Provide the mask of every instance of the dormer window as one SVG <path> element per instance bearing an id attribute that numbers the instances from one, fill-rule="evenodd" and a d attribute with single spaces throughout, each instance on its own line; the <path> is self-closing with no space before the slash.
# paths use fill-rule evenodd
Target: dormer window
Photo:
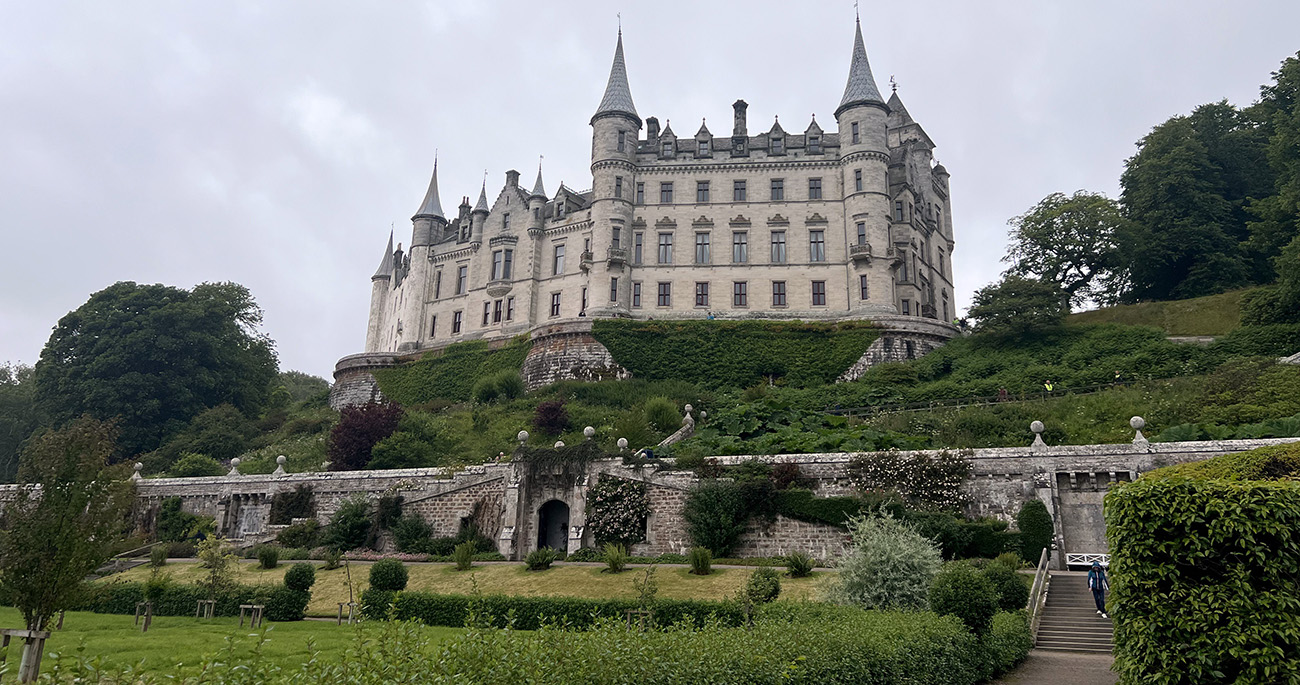
<path id="1" fill-rule="evenodd" d="M 564 214 L 564 201 L 562 200 L 557 202 L 555 209 L 555 217 L 557 220 L 563 218 Z"/>
<path id="2" fill-rule="evenodd" d="M 809 154 L 821 154 L 821 144 L 819 136 L 809 136 L 807 143 L 807 150 Z"/>
<path id="3" fill-rule="evenodd" d="M 699 140 L 697 143 L 697 156 L 704 157 L 708 156 L 710 153 L 710 146 L 708 140 Z"/>
<path id="4" fill-rule="evenodd" d="M 784 149 L 783 138 L 779 137 L 772 137 L 770 143 L 770 154 L 778 155 L 779 154 L 784 154 Z"/>
<path id="5" fill-rule="evenodd" d="M 664 141 L 662 144 L 662 157 L 671 157 L 673 154 L 673 141 Z"/>

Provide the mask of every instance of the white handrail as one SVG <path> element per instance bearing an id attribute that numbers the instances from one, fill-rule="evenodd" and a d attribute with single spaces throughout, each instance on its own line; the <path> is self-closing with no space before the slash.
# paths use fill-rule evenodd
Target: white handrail
<path id="1" fill-rule="evenodd" d="M 1041 553 L 1029 599 L 1028 607 L 1031 638 L 1036 646 L 1038 627 L 1046 597 L 1050 576 L 1048 572 L 1049 551 L 1045 546 Z"/>
<path id="2" fill-rule="evenodd" d="M 1066 553 L 1066 566 L 1090 566 L 1094 561 L 1098 563 L 1103 567 L 1108 567 L 1109 563 L 1110 555 L 1102 553 Z"/>

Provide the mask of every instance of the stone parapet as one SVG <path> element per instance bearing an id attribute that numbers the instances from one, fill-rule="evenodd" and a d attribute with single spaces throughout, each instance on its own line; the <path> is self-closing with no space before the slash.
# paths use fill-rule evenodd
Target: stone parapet
<path id="1" fill-rule="evenodd" d="M 592 334 L 593 323 L 590 319 L 560 322 L 536 328 L 530 335 L 531 346 L 520 371 L 527 388 L 531 390 L 563 380 L 593 381 L 628 378 L 631 374 L 615 362 L 611 354 Z"/>

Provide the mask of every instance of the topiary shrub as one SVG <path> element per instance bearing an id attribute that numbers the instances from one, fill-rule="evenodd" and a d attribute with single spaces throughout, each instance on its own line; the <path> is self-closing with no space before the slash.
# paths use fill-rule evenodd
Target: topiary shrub
<path id="1" fill-rule="evenodd" d="M 787 572 L 792 578 L 798 578 L 805 577 L 811 574 L 815 565 L 815 560 L 808 554 L 801 552 L 793 552 L 785 557 Z"/>
<path id="2" fill-rule="evenodd" d="M 675 404 L 669 399 L 665 397 L 652 397 L 645 402 L 643 413 L 648 423 L 656 430 L 662 433 L 675 433 L 682 425 L 683 417 Z"/>
<path id="3" fill-rule="evenodd" d="M 541 547 L 527 554 L 525 559 L 525 563 L 528 570 L 533 571 L 542 571 L 551 568 L 552 564 L 560 558 L 560 552 L 550 547 Z"/>
<path id="4" fill-rule="evenodd" d="M 279 564 L 279 548 L 272 545 L 260 545 L 257 550 L 257 557 L 260 568 L 267 570 L 276 568 Z"/>
<path id="5" fill-rule="evenodd" d="M 306 607 L 310 600 L 311 594 L 306 590 L 297 590 L 284 586 L 278 586 L 271 589 L 263 601 L 266 620 L 278 622 L 303 620 Z"/>
<path id="6" fill-rule="evenodd" d="M 1020 574 L 1000 563 L 992 563 L 983 570 L 983 575 L 991 584 L 996 594 L 998 608 L 1003 611 L 1016 611 L 1027 607 L 1030 589 Z"/>
<path id="7" fill-rule="evenodd" d="M 313 519 L 289 526 L 279 532 L 276 538 L 277 542 L 286 547 L 299 548 L 313 548 L 318 545 L 320 537 L 320 523 Z"/>
<path id="8" fill-rule="evenodd" d="M 1038 564 L 1043 548 L 1050 551 L 1054 537 L 1054 524 L 1046 506 L 1041 500 L 1034 499 L 1026 502 L 1017 514 L 1016 519 L 1020 534 L 1021 547 L 1020 552 L 1023 559 L 1032 564 Z"/>
<path id="9" fill-rule="evenodd" d="M 939 552 L 934 543 L 922 536 L 908 523 L 886 515 L 855 517 L 848 523 L 853 545 L 839 561 L 840 575 L 827 591 L 828 598 L 836 603 L 854 605 L 869 609 L 924 610 L 928 603 L 927 597 L 932 580 L 942 564 Z"/>
<path id="10" fill-rule="evenodd" d="M 957 616 L 974 634 L 982 635 L 988 632 L 994 616 L 998 609 L 998 595 L 992 583 L 982 574 L 970 565 L 962 562 L 949 562 L 934 579 L 929 591 L 929 608 L 937 614 Z"/>
<path id="11" fill-rule="evenodd" d="M 314 584 L 316 579 L 315 568 L 311 563 L 296 563 L 291 566 L 284 576 L 284 581 L 285 586 L 291 589 L 301 591 L 308 591 Z"/>
<path id="12" fill-rule="evenodd" d="M 687 557 L 690 568 L 690 573 L 696 575 L 709 575 L 711 572 L 712 554 L 708 548 L 701 546 L 696 546 L 689 550 Z"/>
<path id="13" fill-rule="evenodd" d="M 404 590 L 408 581 L 409 573 L 405 565 L 400 561 L 393 559 L 382 559 L 371 566 L 369 574 L 369 581 L 370 587 L 377 590 L 395 592 Z"/>
<path id="14" fill-rule="evenodd" d="M 745 596 L 755 604 L 764 604 L 776 600 L 781 590 L 779 575 L 775 569 L 768 567 L 763 567 L 755 570 L 751 573 L 744 590 Z"/>
<path id="15" fill-rule="evenodd" d="M 539 403 L 535 410 L 532 423 L 536 430 L 547 435 L 559 435 L 570 428 L 570 420 L 563 401 L 558 399 Z"/>
<path id="16" fill-rule="evenodd" d="M 324 532 L 322 541 L 324 545 L 333 549 L 346 551 L 364 546 L 369 536 L 371 527 L 370 506 L 364 496 L 356 496 L 343 501 L 331 518 Z"/>

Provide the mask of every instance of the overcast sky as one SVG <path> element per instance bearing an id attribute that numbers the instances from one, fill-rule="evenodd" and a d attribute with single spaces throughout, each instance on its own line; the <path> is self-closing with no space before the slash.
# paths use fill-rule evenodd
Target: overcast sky
<path id="1" fill-rule="evenodd" d="M 640 115 L 670 119 L 679 135 L 692 135 L 706 116 L 717 136 L 729 133 L 733 100 L 748 100 L 750 133 L 766 130 L 776 114 L 788 131 L 803 131 L 812 114 L 830 131 L 848 72 L 853 35 L 852 2 L 382 2 L 70 2 L 0 0 L 0 361 L 33 363 L 58 318 L 119 279 L 188 287 L 203 281 L 236 281 L 249 287 L 263 309 L 283 367 L 330 377 L 337 357 L 363 350 L 371 276 L 392 226 L 405 244 L 438 149 L 443 207 L 450 215 L 463 195 L 476 197 L 486 169 L 490 198 L 513 167 L 530 185 L 541 154 L 547 187 L 589 188 L 590 119 L 608 75 L 621 10 L 630 87 Z M 1140 136 L 1168 117 L 1221 98 L 1248 105 L 1283 59 L 1300 49 L 1300 1 L 1168 2 L 916 1 L 861 4 L 867 52 L 883 93 L 894 74 L 904 103 L 937 144 L 936 156 L 952 174 L 957 296 L 964 309 L 973 290 L 999 276 L 1008 221 L 1051 192 L 1087 189 L 1118 195 L 1118 174 Z"/>

